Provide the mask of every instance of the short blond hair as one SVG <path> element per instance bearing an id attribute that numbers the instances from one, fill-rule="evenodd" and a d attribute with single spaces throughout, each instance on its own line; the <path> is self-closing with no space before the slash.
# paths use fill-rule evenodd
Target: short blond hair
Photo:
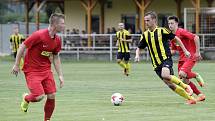
<path id="1" fill-rule="evenodd" d="M 51 25 L 59 21 L 59 19 L 65 19 L 65 15 L 60 13 L 55 13 L 51 14 L 51 15 L 49 19 L 49 24 L 51 24 Z"/>

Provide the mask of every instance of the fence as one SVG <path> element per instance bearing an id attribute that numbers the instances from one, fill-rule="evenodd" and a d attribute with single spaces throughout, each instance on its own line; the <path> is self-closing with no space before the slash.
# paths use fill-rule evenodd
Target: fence
<path id="1" fill-rule="evenodd" d="M 0 54 L 2 53 L 6 54 L 10 54 L 11 53 L 10 46 L 9 38 L 10 36 L 13 32 L 13 28 L 14 24 L 13 23 L 10 23 L 6 24 L 0 24 Z M 26 27 L 25 23 L 21 22 L 17 23 L 15 23 L 19 25 L 20 34 L 21 32 L 22 34 L 26 32 L 26 28 L 25 25 Z M 35 31 L 36 29 L 36 27 L 35 23 L 29 23 L 29 33 L 31 33 Z M 40 26 L 40 28 L 47 28 L 48 26 L 48 24 L 45 24 L 41 23 Z"/>
<path id="2" fill-rule="evenodd" d="M 116 35 L 114 34 L 90 34 L 92 35 L 84 34 L 75 34 L 71 35 L 71 34 L 68 35 L 64 34 L 66 35 L 61 34 L 62 42 L 62 55 L 68 55 L 70 59 L 71 58 L 78 60 L 82 60 L 84 59 L 89 60 L 91 59 L 96 60 L 100 59 L 101 60 L 110 60 L 110 61 L 114 60 L 114 57 L 116 57 L 117 50 L 116 43 Z M 202 52 L 206 50 L 215 50 L 215 43 L 214 38 L 215 40 L 215 34 L 199 34 L 200 40 L 200 44 L 201 50 Z M 130 45 L 131 53 L 131 57 L 134 58 L 135 50 L 137 46 L 140 39 L 140 34 L 131 34 L 133 42 Z M 149 55 L 146 48 L 142 56 L 143 59 L 148 60 L 150 59 Z M 87 47 L 88 36 L 89 38 L 90 36 L 92 43 L 92 47 Z"/>
<path id="3" fill-rule="evenodd" d="M 200 27 L 199 33 L 202 34 L 215 33 L 215 18 L 214 14 L 215 12 L 215 8 L 211 7 L 209 8 L 200 8 L 199 19 L 199 29 Z M 195 18 L 195 8 L 185 8 L 184 11 L 184 27 L 190 31 L 195 33 L 195 27 L 196 23 Z"/>
<path id="4" fill-rule="evenodd" d="M 89 34 L 91 35 L 85 34 L 71 34 L 67 35 L 65 34 L 61 34 L 62 44 L 62 52 L 61 50 L 62 55 L 66 55 L 64 54 L 71 55 L 69 56 L 77 59 L 75 60 L 86 59 L 93 59 L 108 60 L 112 61 L 116 54 L 118 49 L 116 46 L 116 35 L 114 34 Z M 130 48 L 132 57 L 133 57 L 135 52 L 134 52 L 140 39 L 140 34 L 131 34 L 133 42 L 130 44 Z M 92 47 L 88 47 L 87 45 L 88 39 L 89 36 L 92 42 Z M 149 58 L 149 56 L 147 52 L 144 52 L 144 56 L 143 58 L 148 60 Z M 97 55 L 97 59 L 96 57 Z"/>

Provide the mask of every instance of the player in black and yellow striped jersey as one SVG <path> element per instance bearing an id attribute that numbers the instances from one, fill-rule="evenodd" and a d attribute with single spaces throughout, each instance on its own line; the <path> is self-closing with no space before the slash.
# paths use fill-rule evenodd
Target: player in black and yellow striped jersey
<path id="1" fill-rule="evenodd" d="M 19 33 L 19 29 L 18 26 L 14 26 L 13 29 L 13 33 L 10 37 L 11 48 L 14 55 L 14 58 L 16 58 L 17 50 L 18 52 L 19 47 L 21 44 L 25 39 L 23 35 Z"/>
<path id="2" fill-rule="evenodd" d="M 192 95 L 192 90 L 189 85 L 184 84 L 180 79 L 175 76 L 174 75 L 172 65 L 173 67 L 173 62 L 172 60 L 171 53 L 169 45 L 169 40 L 175 39 L 177 41 L 184 52 L 186 56 L 190 57 L 190 54 L 186 49 L 180 39 L 168 30 L 166 28 L 158 27 L 157 24 L 157 16 L 155 12 L 147 12 L 144 18 L 147 29 L 142 35 L 137 49 L 136 50 L 136 55 L 135 59 L 139 62 L 139 57 L 140 51 L 146 47 L 148 47 L 153 67 L 156 73 L 173 91 L 186 99 L 187 99 L 187 104 L 196 104 L 196 100 L 191 96 L 189 95 Z"/>
<path id="3" fill-rule="evenodd" d="M 10 48 L 11 47 L 13 54 L 15 60 L 17 53 L 17 52 L 19 48 L 19 47 L 21 44 L 25 39 L 25 37 L 21 34 L 19 32 L 19 27 L 15 25 L 13 28 L 13 33 L 10 37 L 10 42 L 11 44 Z M 24 60 L 25 59 L 21 58 L 20 63 L 20 68 L 21 70 L 24 64 Z"/>
<path id="4" fill-rule="evenodd" d="M 128 76 L 130 71 L 130 67 L 131 69 L 129 61 L 130 57 L 130 52 L 129 43 L 133 42 L 132 41 L 129 31 L 125 30 L 124 27 L 124 23 L 120 23 L 118 24 L 119 32 L 118 30 L 116 34 L 117 40 L 116 46 L 118 46 L 117 61 L 117 62 L 124 70 L 124 74 Z"/>

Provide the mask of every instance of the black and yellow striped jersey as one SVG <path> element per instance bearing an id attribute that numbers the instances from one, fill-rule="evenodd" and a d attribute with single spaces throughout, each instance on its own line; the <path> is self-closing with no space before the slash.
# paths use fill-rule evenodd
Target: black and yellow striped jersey
<path id="1" fill-rule="evenodd" d="M 168 58 L 171 58 L 171 53 L 169 45 L 169 40 L 171 40 L 175 38 L 175 35 L 170 31 L 165 28 L 160 27 L 156 27 L 153 31 L 148 30 L 143 33 L 140 40 L 138 47 L 138 48 L 143 49 L 146 47 L 148 47 L 148 48 L 152 62 L 153 68 L 156 69 L 162 62 Z"/>
<path id="2" fill-rule="evenodd" d="M 21 34 L 16 34 L 18 35 L 12 34 L 10 37 L 10 42 L 12 46 L 12 50 L 13 52 L 17 52 L 18 49 L 20 44 L 25 40 L 24 36 Z"/>
<path id="3" fill-rule="evenodd" d="M 122 39 L 126 40 L 131 39 L 131 37 L 129 31 L 128 31 L 124 29 L 122 31 L 118 31 L 116 34 L 117 39 L 118 43 L 118 52 L 130 52 L 129 43 L 129 42 L 122 41 Z"/>

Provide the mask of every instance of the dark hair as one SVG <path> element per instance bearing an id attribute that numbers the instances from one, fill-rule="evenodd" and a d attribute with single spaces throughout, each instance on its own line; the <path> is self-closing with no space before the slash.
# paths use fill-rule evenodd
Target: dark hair
<path id="1" fill-rule="evenodd" d="M 176 16 L 170 16 L 169 15 L 168 20 L 173 20 L 178 23 L 179 23 L 179 18 Z"/>
<path id="2" fill-rule="evenodd" d="M 146 16 L 150 15 L 152 19 L 157 19 L 157 15 L 156 12 L 152 11 L 148 11 L 150 12 L 145 13 L 145 17 Z"/>
<path id="3" fill-rule="evenodd" d="M 59 21 L 60 17 L 61 19 L 65 19 L 65 18 L 64 14 L 58 13 L 55 13 L 51 14 L 51 15 L 49 19 L 49 23 L 51 24 L 55 24 L 54 23 Z"/>

